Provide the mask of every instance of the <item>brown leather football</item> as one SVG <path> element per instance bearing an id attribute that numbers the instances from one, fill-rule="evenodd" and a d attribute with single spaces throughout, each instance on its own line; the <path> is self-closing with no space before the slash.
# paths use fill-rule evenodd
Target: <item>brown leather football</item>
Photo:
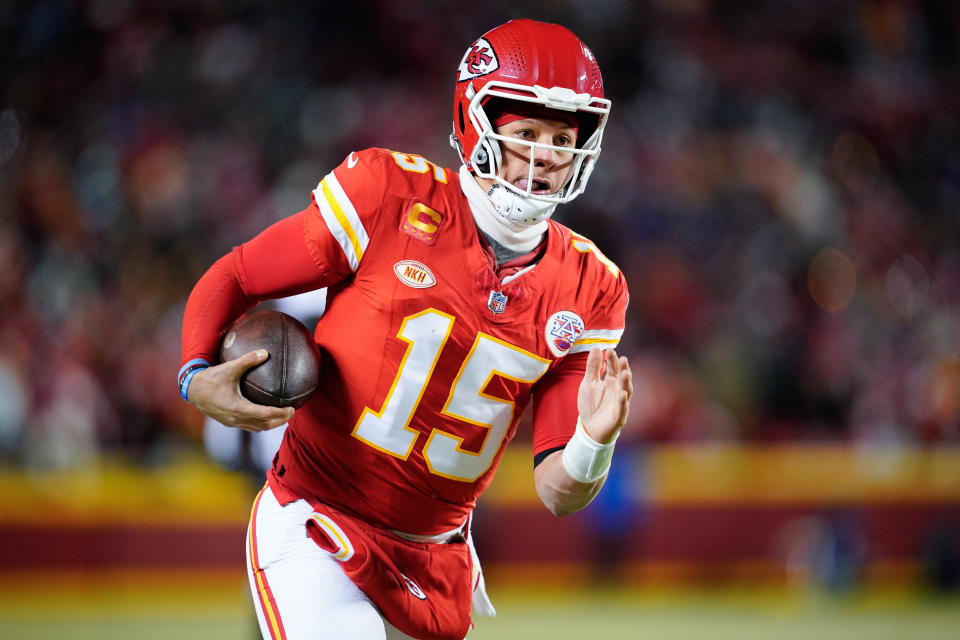
<path id="1" fill-rule="evenodd" d="M 254 350 L 262 348 L 267 350 L 270 356 L 266 361 L 247 370 L 240 382 L 240 388 L 243 395 L 252 402 L 263 405 L 299 408 L 307 401 L 318 385 L 320 369 L 320 357 L 318 348 L 310 331 L 301 323 L 290 315 L 274 310 L 264 310 L 250 313 L 236 322 L 226 334 L 221 343 L 220 353 L 221 361 L 232 360 Z"/>

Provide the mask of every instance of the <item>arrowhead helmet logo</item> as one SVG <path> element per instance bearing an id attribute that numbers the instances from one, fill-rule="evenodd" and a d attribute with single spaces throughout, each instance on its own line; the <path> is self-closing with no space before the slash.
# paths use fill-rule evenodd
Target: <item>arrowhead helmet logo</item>
<path id="1" fill-rule="evenodd" d="M 490 73 L 494 71 L 500 66 L 495 51 L 487 40 L 481 38 L 469 48 L 465 54 L 458 68 L 459 73 L 458 77 L 458 81 L 463 81 L 482 76 Z"/>

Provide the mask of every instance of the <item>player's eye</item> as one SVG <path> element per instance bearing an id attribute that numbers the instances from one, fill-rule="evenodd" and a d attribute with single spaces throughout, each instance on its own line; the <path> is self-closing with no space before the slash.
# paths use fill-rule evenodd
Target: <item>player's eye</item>
<path id="1" fill-rule="evenodd" d="M 556 137 L 554 141 L 555 146 L 559 146 L 564 147 L 572 145 L 572 138 L 564 134 L 561 134 Z"/>

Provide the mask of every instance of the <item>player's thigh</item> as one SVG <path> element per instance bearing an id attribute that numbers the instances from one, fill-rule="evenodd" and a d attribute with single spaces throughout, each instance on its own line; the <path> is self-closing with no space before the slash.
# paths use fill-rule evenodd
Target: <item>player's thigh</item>
<path id="1" fill-rule="evenodd" d="M 328 639 L 386 640 L 384 621 L 368 599 L 344 573 L 338 562 L 320 548 L 306 535 L 305 522 L 311 512 L 308 504 L 302 500 L 281 507 L 268 488 L 258 498 L 248 532 L 248 574 L 262 634 L 270 640 L 284 637 L 289 640 Z"/>

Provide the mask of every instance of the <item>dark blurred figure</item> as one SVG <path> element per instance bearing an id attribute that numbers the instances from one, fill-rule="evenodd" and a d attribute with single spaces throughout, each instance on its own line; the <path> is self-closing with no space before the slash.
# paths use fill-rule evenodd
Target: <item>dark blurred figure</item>
<path id="1" fill-rule="evenodd" d="M 827 526 L 821 551 L 819 571 L 821 584 L 829 591 L 835 593 L 850 592 L 858 587 L 863 577 L 863 570 L 866 560 L 867 550 L 861 520 L 856 509 L 838 509 L 827 517 Z"/>
<path id="2" fill-rule="evenodd" d="M 957 526 L 956 520 L 952 518 L 943 518 L 934 523 L 927 534 L 923 551 L 923 560 L 924 576 L 926 584 L 935 591 L 941 593 L 951 593 L 960 591 L 960 531 Z"/>
<path id="3" fill-rule="evenodd" d="M 590 579 L 600 585 L 613 585 L 626 578 L 624 574 L 630 561 L 630 547 L 640 534 L 644 519 L 643 490 L 643 463 L 642 452 L 625 439 L 615 451 L 613 465 L 601 491 L 577 520 L 587 530 L 592 572 Z"/>

